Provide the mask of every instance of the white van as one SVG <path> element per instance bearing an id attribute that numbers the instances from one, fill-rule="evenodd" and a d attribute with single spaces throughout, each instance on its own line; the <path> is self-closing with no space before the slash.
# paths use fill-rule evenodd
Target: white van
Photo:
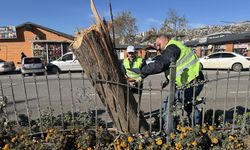
<path id="1" fill-rule="evenodd" d="M 83 70 L 79 62 L 73 53 L 74 52 L 69 52 L 65 54 L 58 59 L 49 63 L 47 66 L 47 70 L 48 72 L 57 73 L 65 71 L 83 71 Z"/>

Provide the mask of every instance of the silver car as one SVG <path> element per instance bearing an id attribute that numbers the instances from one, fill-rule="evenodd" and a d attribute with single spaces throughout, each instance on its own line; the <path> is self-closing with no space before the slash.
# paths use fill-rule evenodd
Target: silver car
<path id="1" fill-rule="evenodd" d="M 22 59 L 21 66 L 22 64 L 21 69 L 21 71 L 22 75 L 26 76 L 24 75 L 28 74 L 30 75 L 34 73 L 37 74 L 43 74 L 45 73 L 45 69 L 44 65 L 39 57 L 26 57 Z"/>
<path id="2" fill-rule="evenodd" d="M 3 60 L 0 59 L 0 73 L 6 73 L 10 72 L 15 71 L 16 68 L 14 62 L 13 61 L 9 61 L 7 62 Z"/>

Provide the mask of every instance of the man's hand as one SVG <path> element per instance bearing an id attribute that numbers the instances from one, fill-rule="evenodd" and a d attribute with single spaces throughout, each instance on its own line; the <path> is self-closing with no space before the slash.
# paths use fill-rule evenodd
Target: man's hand
<path id="1" fill-rule="evenodd" d="M 163 89 L 169 84 L 169 80 L 167 79 L 168 80 L 164 81 L 161 88 Z"/>
<path id="2" fill-rule="evenodd" d="M 138 68 L 129 68 L 127 69 L 135 73 L 140 74 L 141 74 L 141 70 Z"/>

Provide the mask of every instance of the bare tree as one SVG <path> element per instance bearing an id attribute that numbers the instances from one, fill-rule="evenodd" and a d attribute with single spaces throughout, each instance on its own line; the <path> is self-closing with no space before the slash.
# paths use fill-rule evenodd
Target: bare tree
<path id="1" fill-rule="evenodd" d="M 171 35 L 176 38 L 179 38 L 184 36 L 184 32 L 187 30 L 188 26 L 188 20 L 184 17 L 186 16 L 180 16 L 177 12 L 177 11 L 173 9 L 169 9 L 166 19 L 164 21 L 163 25 L 160 30 L 162 33 L 166 33 Z"/>
<path id="2" fill-rule="evenodd" d="M 123 11 L 125 12 L 118 13 L 117 16 L 115 16 L 114 20 L 115 34 L 117 42 L 124 44 L 135 43 L 135 38 L 138 31 L 137 25 L 136 24 L 136 20 L 132 15 L 130 11 Z"/>
<path id="3" fill-rule="evenodd" d="M 157 28 L 153 27 L 152 27 L 146 31 L 145 32 L 144 36 L 142 40 L 142 42 L 147 42 L 144 44 L 153 44 L 158 33 L 158 32 Z"/>

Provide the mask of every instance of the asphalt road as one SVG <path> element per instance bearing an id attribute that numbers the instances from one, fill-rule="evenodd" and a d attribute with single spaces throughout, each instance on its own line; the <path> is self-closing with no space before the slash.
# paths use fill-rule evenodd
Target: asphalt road
<path id="1" fill-rule="evenodd" d="M 60 88 L 59 85 L 59 78 L 55 75 L 48 75 L 48 87 L 45 76 L 36 76 L 37 83 L 36 85 L 32 76 L 24 77 L 26 90 L 25 92 L 21 74 L 0 75 L 0 80 L 2 83 L 4 96 L 7 96 L 8 102 L 7 112 L 10 119 L 15 119 L 15 106 L 18 114 L 22 113 L 27 114 L 27 105 L 32 118 L 36 118 L 39 113 L 39 107 L 41 112 L 47 110 L 50 105 L 54 110 L 54 114 L 59 114 L 62 112 L 73 111 L 81 111 L 94 110 L 96 106 L 101 111 L 103 116 L 109 117 L 107 113 L 105 113 L 105 108 L 96 95 L 89 81 L 85 80 L 83 82 L 81 73 L 72 73 L 72 93 L 71 90 L 71 85 L 68 73 L 60 74 Z M 208 84 L 204 87 L 203 91 L 199 97 L 206 97 L 206 102 L 205 107 L 208 109 L 223 109 L 226 99 L 226 109 L 228 110 L 236 106 L 245 106 L 245 102 L 250 99 L 248 96 L 249 90 L 249 71 L 244 71 L 240 73 L 240 78 L 238 78 L 239 73 L 231 71 L 227 89 L 227 71 L 219 71 L 218 79 L 216 83 L 216 71 L 210 70 L 205 70 L 203 74 L 207 74 L 209 80 Z M 152 75 L 145 79 L 143 88 L 148 89 L 143 91 L 141 109 L 146 112 L 160 108 L 162 97 L 165 97 L 168 93 L 167 86 L 161 97 L 160 89 L 160 85 L 164 78 L 163 73 L 158 75 Z M 150 81 L 152 84 L 152 91 L 148 90 Z M 12 78 L 13 95 L 12 92 L 11 83 L 9 77 Z M 12 105 L 14 98 L 16 105 Z M 26 101 L 26 97 L 25 93 L 27 93 L 27 104 Z M 248 108 L 250 108 L 250 101 L 248 104 Z M 2 91 L 0 91 L 0 95 L 2 95 Z M 37 84 L 37 90 L 35 89 Z"/>

